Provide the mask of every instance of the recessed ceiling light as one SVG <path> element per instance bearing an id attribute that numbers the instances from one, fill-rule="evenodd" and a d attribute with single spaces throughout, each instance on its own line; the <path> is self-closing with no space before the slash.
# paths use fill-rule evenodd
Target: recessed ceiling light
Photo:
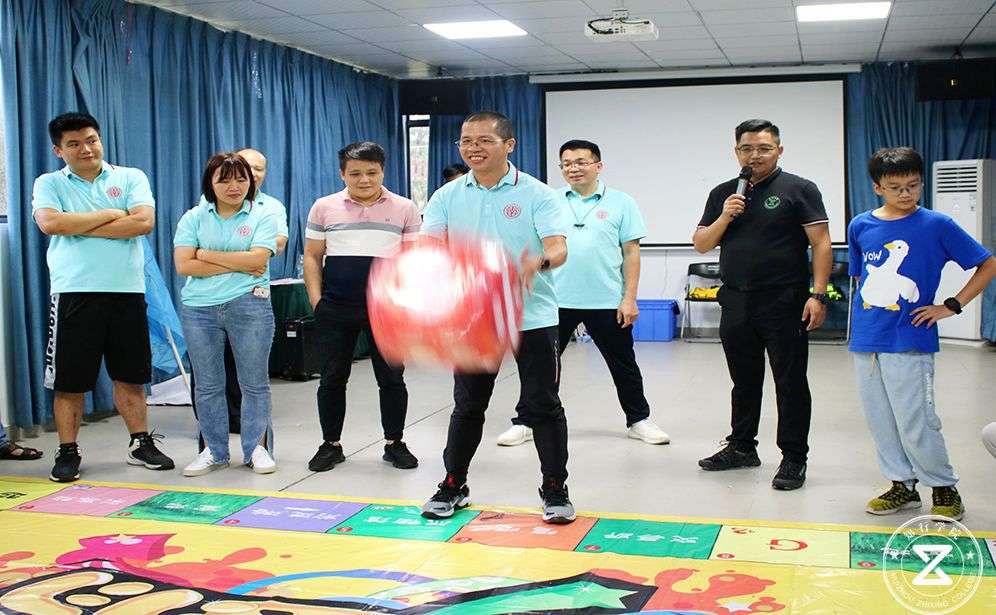
<path id="1" fill-rule="evenodd" d="M 851 3 L 812 5 L 796 6 L 797 21 L 802 22 L 837 21 L 876 19 L 886 18 L 889 14 L 892 2 L 857 2 Z"/>
<path id="2" fill-rule="evenodd" d="M 423 24 L 423 27 L 448 39 L 455 40 L 459 39 L 492 38 L 528 35 L 528 33 L 514 24 L 506 20 L 490 20 L 486 21 L 452 22 L 442 23 Z"/>

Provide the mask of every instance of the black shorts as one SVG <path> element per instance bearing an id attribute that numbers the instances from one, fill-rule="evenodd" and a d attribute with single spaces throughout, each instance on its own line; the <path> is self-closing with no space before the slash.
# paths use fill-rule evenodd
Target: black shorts
<path id="1" fill-rule="evenodd" d="M 114 381 L 132 384 L 145 384 L 151 381 L 151 353 L 144 293 L 130 293 L 73 292 L 52 295 L 48 322 L 49 332 L 45 358 L 45 387 L 58 392 L 81 393 L 93 390 L 98 377 L 102 359 L 106 361 L 107 375 Z"/>

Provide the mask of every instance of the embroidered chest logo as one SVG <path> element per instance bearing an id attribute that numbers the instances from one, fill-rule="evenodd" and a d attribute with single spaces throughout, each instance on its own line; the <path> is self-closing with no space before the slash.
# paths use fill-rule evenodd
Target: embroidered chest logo
<path id="1" fill-rule="evenodd" d="M 779 196 L 769 196 L 763 203 L 764 207 L 769 210 L 777 208 L 781 203 Z"/>
<path id="2" fill-rule="evenodd" d="M 247 237 L 251 234 L 251 230 L 249 226 L 245 225 L 241 225 L 236 229 L 238 234 L 243 237 Z"/>
<path id="3" fill-rule="evenodd" d="M 607 211 L 603 210 L 598 210 L 595 215 L 597 219 L 601 220 L 605 220 L 608 219 L 609 215 Z"/>
<path id="4" fill-rule="evenodd" d="M 116 198 L 120 197 L 123 193 L 122 189 L 117 186 L 113 186 L 108 188 L 106 192 L 108 196 L 112 198 Z"/>
<path id="5" fill-rule="evenodd" d="M 518 217 L 522 212 L 521 207 L 514 203 L 510 203 L 504 207 L 503 212 L 504 216 L 509 219 L 514 219 Z"/>

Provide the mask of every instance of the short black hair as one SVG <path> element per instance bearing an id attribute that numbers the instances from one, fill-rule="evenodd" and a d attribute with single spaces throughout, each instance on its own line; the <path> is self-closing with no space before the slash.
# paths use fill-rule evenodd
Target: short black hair
<path id="1" fill-rule="evenodd" d="M 242 156 L 235 152 L 221 152 L 212 156 L 208 161 L 202 176 L 202 194 L 209 203 L 217 204 L 217 197 L 213 188 L 213 180 L 215 172 L 220 169 L 219 179 L 224 180 L 234 176 L 239 178 L 246 177 L 249 182 L 249 188 L 246 199 L 252 199 L 256 193 L 256 187 L 251 168 Z"/>
<path id="2" fill-rule="evenodd" d="M 515 136 L 513 124 L 508 117 L 500 113 L 493 111 L 481 111 L 469 115 L 464 119 L 463 124 L 474 122 L 494 122 L 496 132 L 502 140 L 513 139 Z"/>
<path id="3" fill-rule="evenodd" d="M 344 171 L 349 160 L 357 160 L 378 163 L 383 170 L 386 160 L 386 153 L 384 149 L 376 143 L 368 141 L 361 141 L 352 143 L 339 150 L 338 153 L 340 171 Z"/>
<path id="4" fill-rule="evenodd" d="M 735 142 L 739 143 L 741 136 L 745 133 L 750 133 L 767 131 L 775 137 L 776 141 L 780 141 L 780 133 L 778 127 L 768 120 L 760 119 L 751 119 L 743 122 L 738 125 L 735 130 Z"/>
<path id="5" fill-rule="evenodd" d="M 868 163 L 868 172 L 875 184 L 880 184 L 881 179 L 888 176 L 903 177 L 917 175 L 922 178 L 924 174 L 924 162 L 920 154 L 912 148 L 908 147 L 880 148 L 873 154 Z"/>
<path id="6" fill-rule="evenodd" d="M 442 171 L 442 176 L 445 181 L 449 181 L 456 177 L 467 174 L 470 170 L 467 165 L 460 163 L 456 163 L 445 167 Z"/>
<path id="7" fill-rule="evenodd" d="M 601 153 L 598 145 L 590 141 L 578 139 L 566 141 L 561 147 L 557 156 L 562 156 L 565 150 L 585 149 L 589 150 L 593 155 L 597 161 L 601 161 Z"/>
<path id="8" fill-rule="evenodd" d="M 87 113 L 77 112 L 68 112 L 60 115 L 50 121 L 48 125 L 48 129 L 51 141 L 53 145 L 58 146 L 61 144 L 61 139 L 64 132 L 80 130 L 84 128 L 91 127 L 99 134 L 100 130 L 99 124 L 95 118 Z"/>

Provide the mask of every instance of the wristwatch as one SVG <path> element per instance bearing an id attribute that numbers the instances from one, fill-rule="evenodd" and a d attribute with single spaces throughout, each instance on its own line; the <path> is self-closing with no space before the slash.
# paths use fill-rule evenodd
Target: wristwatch
<path id="1" fill-rule="evenodd" d="M 817 300 L 824 305 L 828 305 L 829 301 L 828 297 L 826 293 L 814 293 L 816 292 L 810 294 L 810 298 L 816 299 Z"/>
<path id="2" fill-rule="evenodd" d="M 943 301 L 943 305 L 952 312 L 957 315 L 962 313 L 962 306 L 959 300 L 954 297 L 949 297 Z"/>
<path id="3" fill-rule="evenodd" d="M 543 255 L 540 267 L 539 268 L 540 271 L 548 271 L 551 267 L 551 262 L 549 258 Z"/>

